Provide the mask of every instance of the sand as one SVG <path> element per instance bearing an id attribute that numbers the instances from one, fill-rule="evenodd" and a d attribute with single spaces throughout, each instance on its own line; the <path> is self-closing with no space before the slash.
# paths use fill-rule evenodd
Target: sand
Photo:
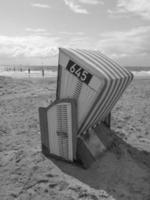
<path id="1" fill-rule="evenodd" d="M 145 80 L 143 79 L 133 81 L 113 110 L 112 115 L 112 128 L 124 142 L 119 143 L 120 152 L 111 149 L 104 154 L 100 159 L 97 164 L 86 170 L 80 166 L 70 164 L 52 159 L 48 159 L 41 153 L 40 134 L 38 111 L 39 106 L 48 106 L 53 98 L 55 100 L 56 81 L 52 79 L 16 79 L 0 77 L 0 111 L 1 115 L 0 126 L 0 200 L 23 200 L 34 199 L 38 200 L 57 199 L 74 199 L 109 200 L 113 199 L 118 200 L 150 200 L 150 166 L 147 161 L 149 157 L 150 147 L 150 79 Z"/>

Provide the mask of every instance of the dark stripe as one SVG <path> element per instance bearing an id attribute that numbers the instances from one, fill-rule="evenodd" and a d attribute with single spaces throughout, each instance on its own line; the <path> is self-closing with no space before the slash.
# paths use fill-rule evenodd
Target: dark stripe
<path id="1" fill-rule="evenodd" d="M 59 99 L 60 98 L 61 84 L 61 78 L 62 72 L 62 68 L 59 64 L 58 68 L 58 72 L 57 81 L 57 88 L 56 95 L 56 99 Z"/>

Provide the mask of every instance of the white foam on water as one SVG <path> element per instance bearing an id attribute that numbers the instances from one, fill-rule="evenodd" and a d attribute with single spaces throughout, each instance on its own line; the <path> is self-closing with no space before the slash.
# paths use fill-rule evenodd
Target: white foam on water
<path id="1" fill-rule="evenodd" d="M 150 78 L 150 71 L 132 71 L 133 74 L 136 79 L 145 78 Z"/>

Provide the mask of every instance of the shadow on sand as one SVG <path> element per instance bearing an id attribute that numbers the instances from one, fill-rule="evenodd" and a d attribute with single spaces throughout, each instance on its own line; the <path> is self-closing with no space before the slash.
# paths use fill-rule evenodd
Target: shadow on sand
<path id="1" fill-rule="evenodd" d="M 94 164 L 88 169 L 84 169 L 81 165 L 77 163 L 73 164 L 65 162 L 52 158 L 51 159 L 62 171 L 69 175 L 70 175 L 93 188 L 97 189 L 101 189 L 105 190 L 108 194 L 113 196 L 117 200 L 124 199 L 122 200 L 133 199 L 131 200 L 138 199 L 147 199 L 150 195 L 149 189 L 150 187 L 150 153 L 143 151 L 138 150 L 125 142 L 116 135 L 113 130 L 113 140 L 112 144 L 108 150 L 104 152 Z"/>

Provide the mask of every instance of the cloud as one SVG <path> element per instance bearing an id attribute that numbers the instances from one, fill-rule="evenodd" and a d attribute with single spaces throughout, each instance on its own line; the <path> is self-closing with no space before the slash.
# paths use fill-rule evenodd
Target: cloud
<path id="1" fill-rule="evenodd" d="M 41 8 L 45 8 L 46 9 L 51 8 L 49 5 L 45 4 L 36 3 L 32 3 L 31 6 Z"/>
<path id="2" fill-rule="evenodd" d="M 150 20 L 150 1 L 148 0 L 118 0 L 117 4 L 117 8 L 114 10 L 108 10 L 108 13 L 112 15 L 118 15 L 122 14 L 125 16 L 127 15 L 124 15 L 128 13 L 133 14 L 137 16 L 141 16 L 143 19 Z"/>
<path id="3" fill-rule="evenodd" d="M 80 5 L 82 4 L 86 5 L 84 4 L 93 5 L 103 4 L 105 3 L 101 0 L 64 0 L 65 3 L 73 12 L 83 14 L 89 14 L 88 10 L 82 7 L 84 5 Z"/>
<path id="4" fill-rule="evenodd" d="M 88 14 L 88 11 L 86 9 L 82 8 L 81 7 L 79 4 L 77 4 L 75 0 L 64 0 L 65 3 L 73 12 L 83 14 Z"/>
<path id="5" fill-rule="evenodd" d="M 102 4 L 104 4 L 104 2 L 99 0 L 79 0 L 80 3 L 93 5 Z"/>
<path id="6" fill-rule="evenodd" d="M 150 51 L 150 43 L 149 45 L 150 37 L 150 26 L 141 26 L 143 27 L 138 27 L 130 30 L 128 31 L 116 31 L 104 33 L 100 35 L 100 38 L 96 48 L 101 50 L 102 51 L 106 54 L 112 57 L 118 58 L 122 57 L 141 56 L 149 55 Z"/>
<path id="7" fill-rule="evenodd" d="M 15 57 L 20 57 L 18 56 L 25 57 L 48 57 L 53 56 L 57 54 L 58 52 L 58 50 L 57 50 L 59 38 L 57 37 L 36 36 L 30 36 L 18 37 L 0 36 L 0 56 Z"/>
<path id="8" fill-rule="evenodd" d="M 25 58 L 45 58 L 57 55 L 58 53 L 58 47 L 63 47 L 84 48 L 89 48 L 90 44 L 90 41 L 88 37 L 82 32 L 64 32 L 60 33 L 56 36 L 47 36 L 42 34 L 46 32 L 46 30 L 44 29 L 37 29 L 27 28 L 26 30 L 31 34 L 26 36 L 9 37 L 11 36 L 0 35 L 0 57 L 16 58 L 20 57 Z M 36 32 L 33 35 L 32 32 Z"/>
<path id="9" fill-rule="evenodd" d="M 24 58 L 32 59 L 33 58 L 49 58 L 58 55 L 58 47 L 75 48 L 92 49 L 96 49 L 113 58 L 118 59 L 123 58 L 127 60 L 133 57 L 137 58 L 141 58 L 148 57 L 150 53 L 150 26 L 142 26 L 130 30 L 122 31 L 117 31 L 105 32 L 99 35 L 99 38 L 92 37 L 88 37 L 84 32 L 61 32 L 56 35 L 58 36 L 50 36 L 40 35 L 39 32 L 45 32 L 45 29 L 35 29 L 27 28 L 28 32 L 38 32 L 39 35 L 33 34 L 25 36 L 12 37 L 8 36 L 0 35 L 0 57 L 17 58 L 19 57 Z"/>

